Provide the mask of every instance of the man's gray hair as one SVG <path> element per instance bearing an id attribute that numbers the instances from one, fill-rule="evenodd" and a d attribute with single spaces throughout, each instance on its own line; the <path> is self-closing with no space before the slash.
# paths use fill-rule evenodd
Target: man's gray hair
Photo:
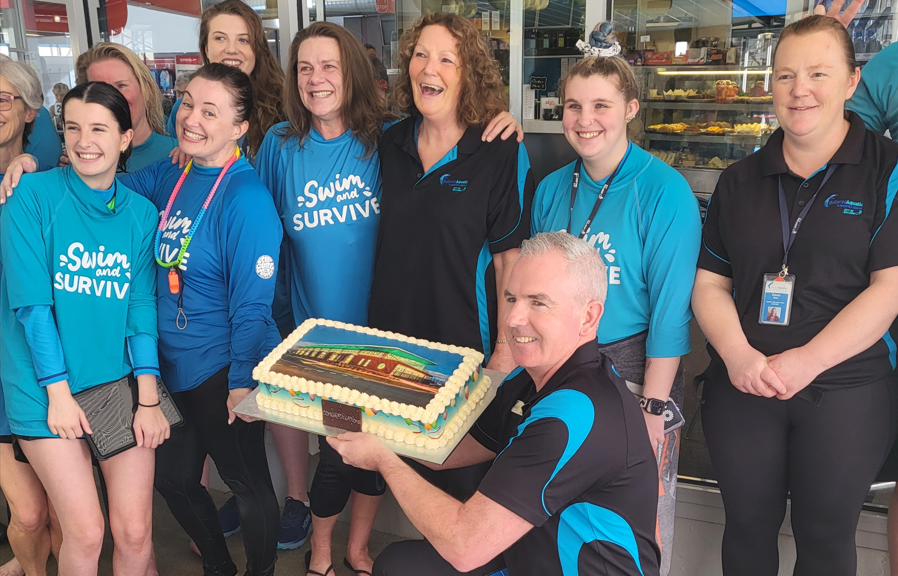
<path id="1" fill-rule="evenodd" d="M 43 104 L 44 98 L 39 78 L 35 72 L 29 65 L 22 62 L 15 61 L 6 55 L 0 54 L 0 73 L 19 93 L 26 108 L 33 110 L 39 110 Z"/>
<path id="2" fill-rule="evenodd" d="M 577 284 L 575 291 L 578 303 L 582 305 L 592 301 L 597 300 L 604 304 L 607 293 L 607 276 L 606 267 L 599 252 L 585 241 L 563 231 L 558 232 L 540 233 L 522 243 L 520 257 L 530 257 L 542 255 L 554 251 L 560 253 L 568 262 L 567 269 L 568 277 Z"/>

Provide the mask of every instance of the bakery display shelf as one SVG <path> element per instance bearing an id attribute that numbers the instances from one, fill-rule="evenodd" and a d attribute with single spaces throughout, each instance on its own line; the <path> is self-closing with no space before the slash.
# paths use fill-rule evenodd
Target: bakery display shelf
<path id="1" fill-rule="evenodd" d="M 722 135 L 706 134 L 691 132 L 659 133 L 646 131 L 645 136 L 646 140 L 665 141 L 689 142 L 726 143 L 743 143 L 748 139 L 760 139 L 764 136 L 749 134 L 730 134 Z"/>
<path id="2" fill-rule="evenodd" d="M 554 55 L 524 55 L 523 58 L 526 59 L 548 59 L 571 58 L 582 58 L 583 54 L 579 52 L 573 53 L 560 54 Z"/>
<path id="3" fill-rule="evenodd" d="M 393 452 L 399 455 L 438 464 L 445 462 L 495 396 L 499 386 L 504 380 L 507 374 L 493 370 L 484 369 L 483 373 L 491 379 L 490 389 L 460 427 L 458 433 L 443 448 L 431 449 L 390 441 L 384 442 Z M 325 436 L 341 434 L 346 431 L 336 428 L 325 426 L 322 421 L 276 412 L 267 411 L 259 407 L 256 400 L 259 390 L 258 386 L 233 410 L 237 414 L 286 426 Z"/>
<path id="4" fill-rule="evenodd" d="M 744 103 L 717 103 L 713 101 L 707 101 L 699 100 L 694 102 L 686 101 L 671 101 L 660 99 L 646 99 L 641 101 L 648 107 L 656 109 L 693 110 L 718 110 L 740 112 L 751 112 L 760 110 L 767 111 L 772 111 L 773 107 L 772 102 Z"/>

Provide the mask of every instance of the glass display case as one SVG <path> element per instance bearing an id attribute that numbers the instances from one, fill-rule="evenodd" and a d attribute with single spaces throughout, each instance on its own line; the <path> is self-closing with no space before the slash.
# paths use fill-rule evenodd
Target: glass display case
<path id="1" fill-rule="evenodd" d="M 640 84 L 640 123 L 631 129 L 631 137 L 644 148 L 684 174 L 697 194 L 711 194 L 721 170 L 759 149 L 777 126 L 770 93 L 770 67 L 715 66 L 639 66 L 635 68 Z"/>

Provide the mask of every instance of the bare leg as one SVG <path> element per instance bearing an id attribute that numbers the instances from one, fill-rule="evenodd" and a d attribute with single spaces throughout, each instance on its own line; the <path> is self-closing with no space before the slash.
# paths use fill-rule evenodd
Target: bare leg
<path id="1" fill-rule="evenodd" d="M 368 542 L 382 497 L 365 495 L 352 491 L 352 505 L 349 538 L 347 549 L 347 560 L 357 570 L 371 571 L 373 567 L 373 560 L 368 553 Z"/>
<path id="2" fill-rule="evenodd" d="M 327 518 L 322 518 L 312 514 L 312 521 L 313 529 L 311 537 L 311 550 L 312 554 L 311 559 L 310 568 L 323 574 L 325 569 L 332 564 L 332 559 L 331 540 L 334 527 L 338 519 L 339 515 L 335 515 Z"/>
<path id="3" fill-rule="evenodd" d="M 47 524 L 49 514 L 47 496 L 41 483 L 31 466 L 15 460 L 12 444 L 0 444 L 0 486 L 7 500 L 11 515 L 10 523 L 7 533 L 10 544 L 16 557 L 9 563 L 0 568 L 0 575 L 19 576 L 26 573 L 30 576 L 45 576 L 47 560 L 51 549 L 50 531 Z"/>
<path id="4" fill-rule="evenodd" d="M 98 561 L 103 541 L 104 523 L 97 492 L 87 443 L 80 440 L 66 440 L 57 438 L 21 441 L 22 448 L 55 507 L 63 535 L 58 561 L 60 574 L 67 576 L 96 576 L 98 569 Z"/>
<path id="5" fill-rule="evenodd" d="M 51 549 L 55 558 L 59 558 L 63 538 L 59 518 L 53 505 L 48 498 L 49 528 L 51 543 Z"/>
<path id="6" fill-rule="evenodd" d="M 152 511 L 155 450 L 142 447 L 134 447 L 99 464 L 107 481 L 110 527 L 114 541 L 113 562 L 113 573 L 117 576 L 146 576 L 152 555 Z"/>
<path id="7" fill-rule="evenodd" d="M 898 576 L 898 488 L 893 490 L 890 500 L 888 516 L 888 541 L 890 564 L 890 570 L 891 576 Z"/>
<path id="8" fill-rule="evenodd" d="M 274 438 L 278 454 L 283 466 L 287 482 L 287 495 L 296 500 L 308 504 L 309 500 L 307 489 L 307 473 L 309 453 L 309 441 L 307 432 L 286 426 L 270 425 L 269 428 Z"/>

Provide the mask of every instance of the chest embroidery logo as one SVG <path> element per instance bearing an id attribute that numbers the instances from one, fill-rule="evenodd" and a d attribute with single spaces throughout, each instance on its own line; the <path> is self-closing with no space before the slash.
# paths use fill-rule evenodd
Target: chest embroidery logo
<path id="1" fill-rule="evenodd" d="M 186 236 L 188 234 L 193 222 L 190 218 L 181 215 L 181 210 L 178 211 L 171 215 L 166 223 L 162 236 L 162 242 L 160 242 L 160 257 L 165 262 L 171 262 L 175 261 Z M 185 253 L 179 268 L 183 271 L 187 271 L 187 263 L 190 255 L 189 251 Z M 165 242 L 165 240 L 178 241 L 178 245 L 173 245 Z M 160 219 L 163 215 L 165 211 L 160 211 Z"/>
<path id="2" fill-rule="evenodd" d="M 343 177 L 338 173 L 334 180 L 321 186 L 317 180 L 308 181 L 304 187 L 303 195 L 296 198 L 298 211 L 293 217 L 294 231 L 329 225 L 341 224 L 379 214 L 380 210 L 378 199 L 374 195 L 370 186 L 359 177 L 353 174 Z M 324 204 L 328 199 L 334 199 L 326 209 Z"/>
<path id="3" fill-rule="evenodd" d="M 824 206 L 828 208 L 833 207 L 842 210 L 844 214 L 858 216 L 863 214 L 863 202 L 839 199 L 837 194 L 834 194 L 825 199 Z"/>
<path id="4" fill-rule="evenodd" d="M 130 285 L 130 263 L 127 255 L 119 252 L 107 252 L 104 246 L 99 246 L 99 251 L 87 251 L 81 242 L 73 242 L 64 253 L 59 253 L 59 267 L 63 269 L 54 275 L 54 289 L 72 293 L 92 295 L 97 297 L 125 299 Z"/>
<path id="5" fill-rule="evenodd" d="M 440 177 L 440 184 L 444 186 L 451 186 L 454 192 L 461 192 L 465 191 L 467 186 L 469 182 L 468 180 L 462 180 L 452 179 L 450 174 L 445 174 Z"/>
<path id="6" fill-rule="evenodd" d="M 269 279 L 274 275 L 275 265 L 271 256 L 264 255 L 259 257 L 256 263 L 255 269 L 258 276 L 263 279 Z"/>

